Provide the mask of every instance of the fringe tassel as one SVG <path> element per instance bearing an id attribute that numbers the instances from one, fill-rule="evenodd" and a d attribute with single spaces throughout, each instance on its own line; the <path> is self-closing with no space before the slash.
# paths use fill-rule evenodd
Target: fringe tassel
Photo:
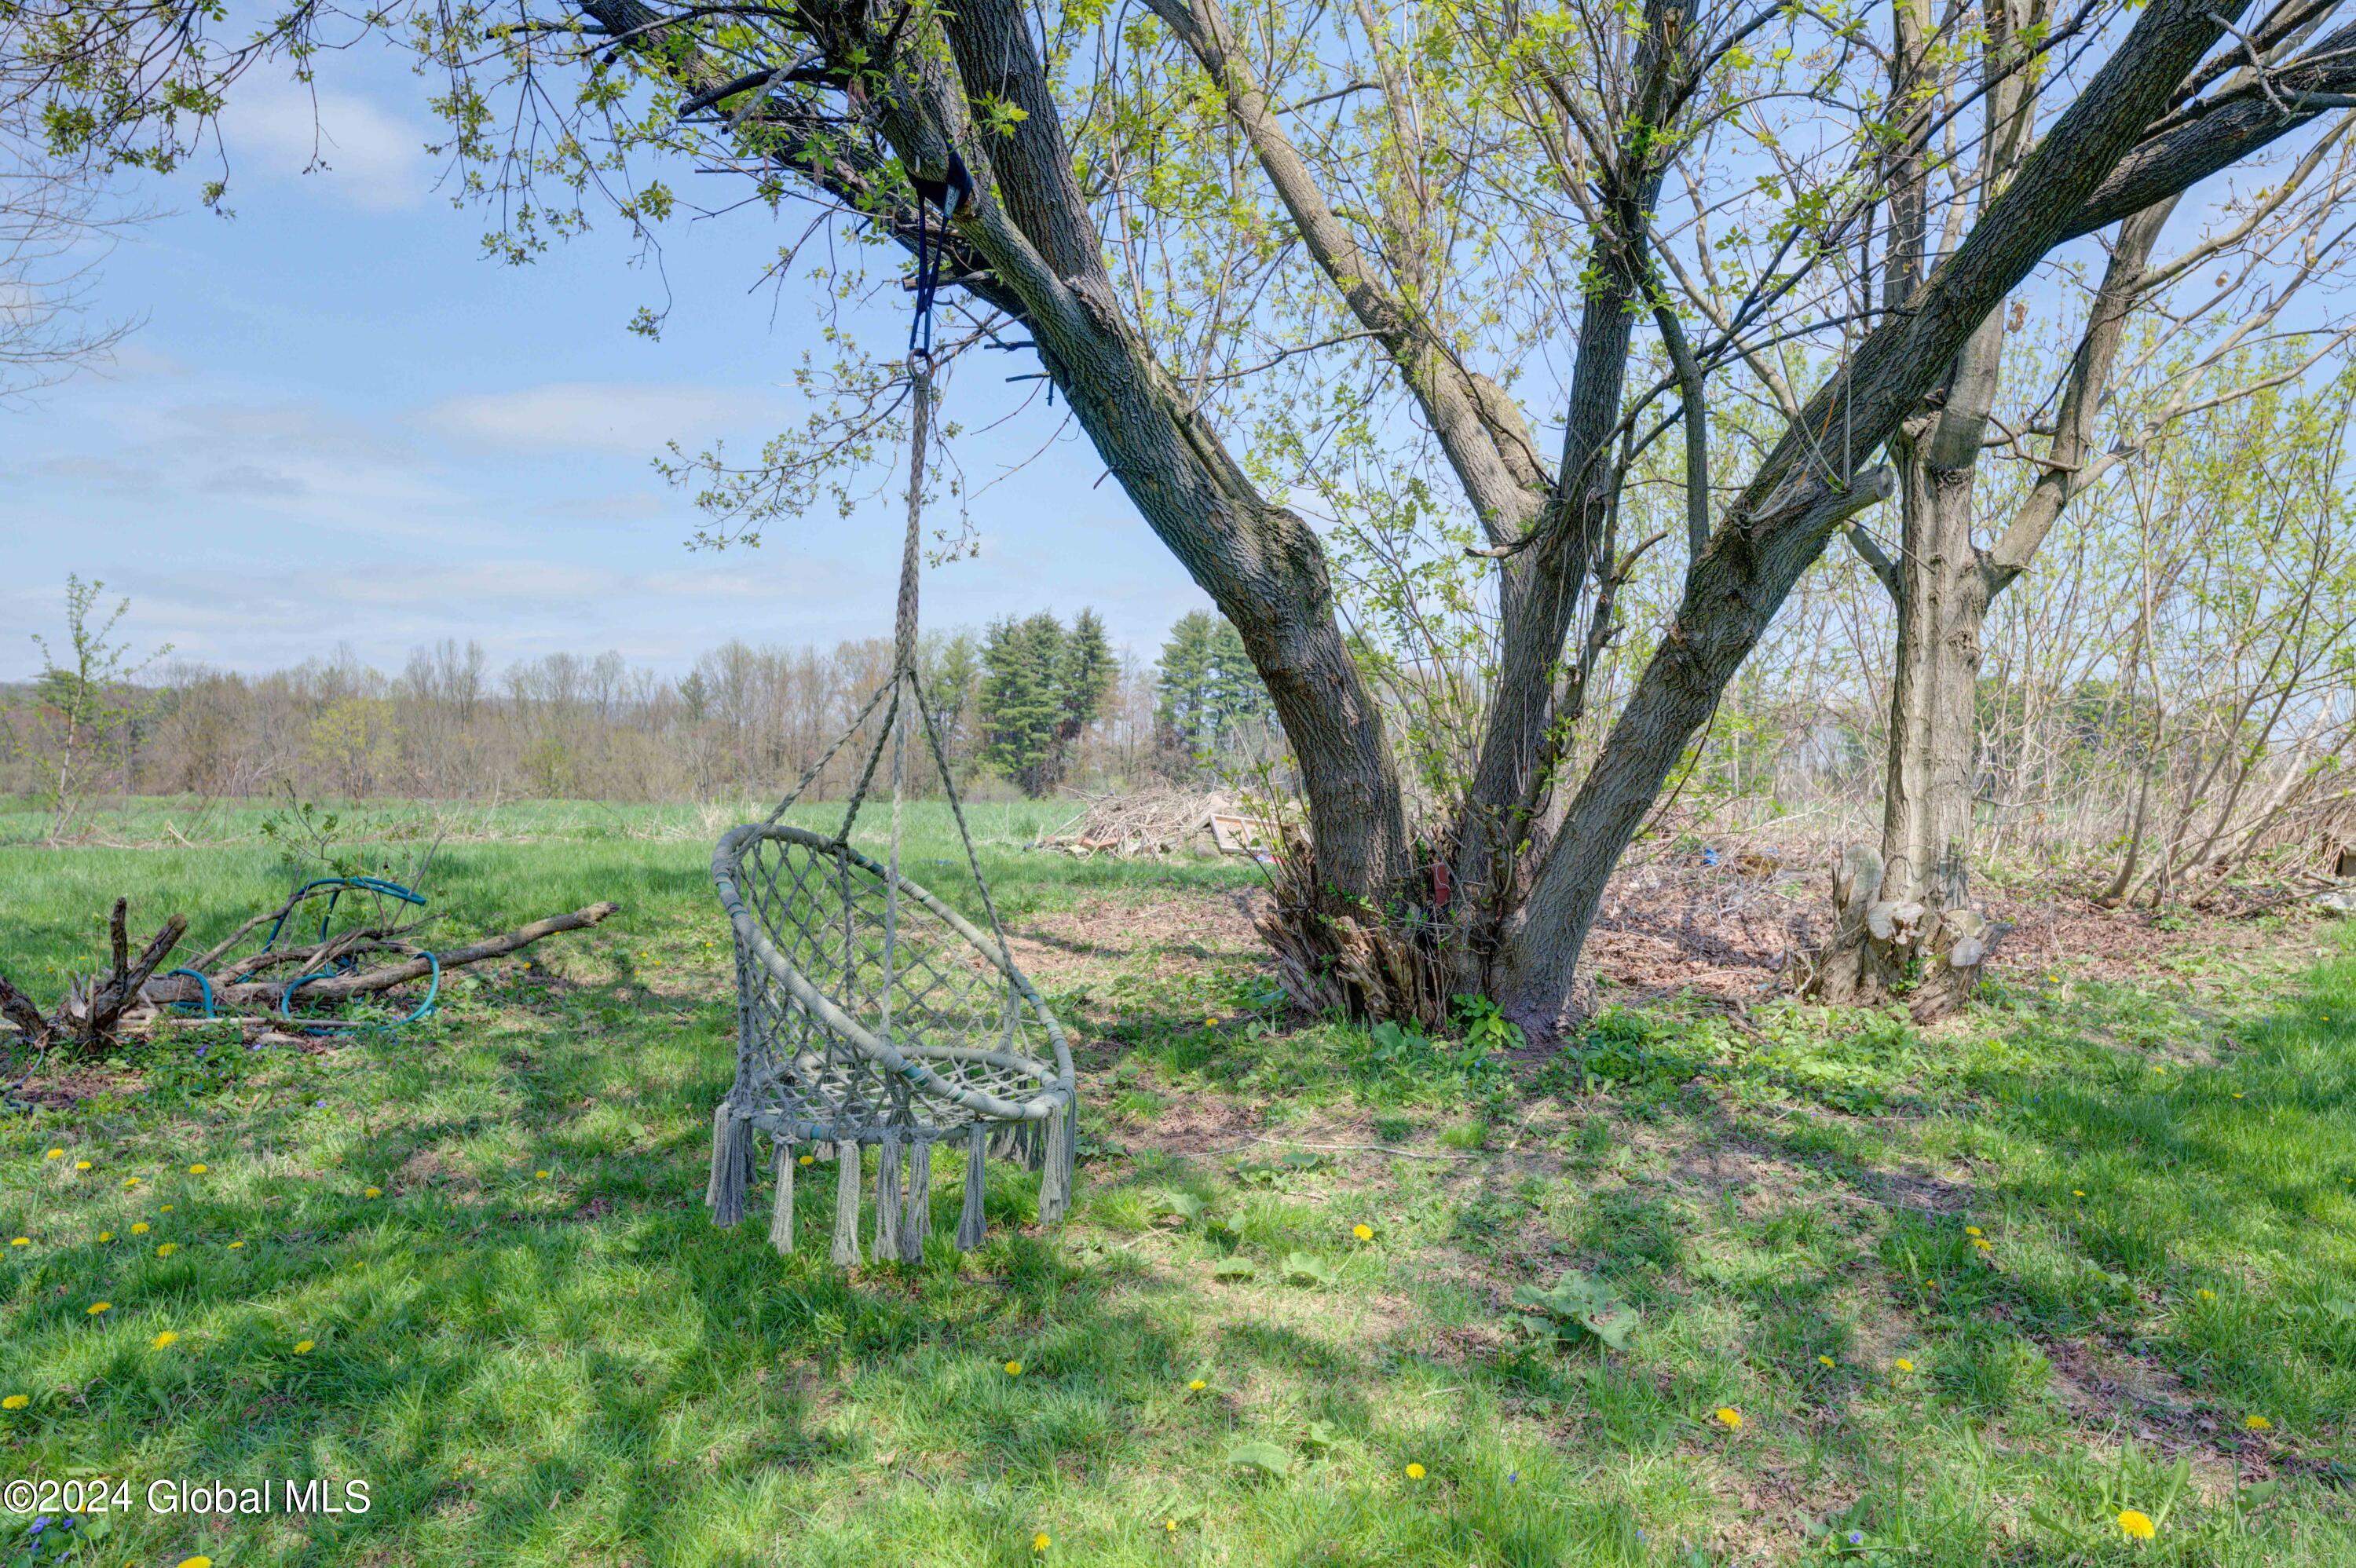
<path id="1" fill-rule="evenodd" d="M 873 1256 L 879 1263 L 900 1256 L 900 1226 L 903 1200 L 902 1140 L 898 1132 L 885 1132 L 879 1146 L 879 1170 L 876 1193 Z"/>
<path id="2" fill-rule="evenodd" d="M 1061 1221 L 1068 1210 L 1070 1168 L 1067 1153 L 1071 1141 L 1070 1110 L 1068 1104 L 1046 1119 L 1039 1208 L 1040 1223 L 1052 1224 Z"/>
<path id="3" fill-rule="evenodd" d="M 790 1140 L 780 1137 L 776 1140 L 777 1173 L 769 1235 L 770 1243 L 780 1255 L 790 1255 L 794 1250 L 795 1235 L 794 1189 L 796 1165 L 795 1150 Z"/>
<path id="4" fill-rule="evenodd" d="M 931 1232 L 931 1141 L 919 1138 L 909 1150 L 909 1174 L 900 1237 L 902 1260 L 910 1263 L 922 1262 L 925 1242 Z"/>
<path id="5" fill-rule="evenodd" d="M 708 1209 L 713 1207 L 717 1200 L 721 1183 L 730 1113 L 730 1108 L 724 1099 L 714 1107 L 712 1133 L 712 1158 L 704 1201 Z"/>
<path id="6" fill-rule="evenodd" d="M 740 1224 L 744 1216 L 746 1190 L 755 1157 L 749 1122 L 734 1115 L 723 1101 L 717 1121 L 721 1132 L 714 1147 L 712 1187 L 713 1221 L 716 1227 L 728 1228 Z"/>
<path id="7" fill-rule="evenodd" d="M 962 1208 L 954 1243 L 959 1252 L 969 1251 L 982 1243 L 985 1235 L 986 1157 L 990 1135 L 987 1124 L 974 1123 L 969 1140 L 969 1153 Z"/>
<path id="8" fill-rule="evenodd" d="M 836 1222 L 831 1256 L 835 1264 L 855 1268 L 862 1262 L 857 1233 L 860 1204 L 860 1148 L 856 1141 L 841 1141 L 836 1147 L 838 1170 Z"/>

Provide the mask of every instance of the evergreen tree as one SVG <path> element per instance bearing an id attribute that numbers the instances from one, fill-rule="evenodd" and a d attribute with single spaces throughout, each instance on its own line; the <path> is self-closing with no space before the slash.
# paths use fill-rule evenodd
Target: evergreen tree
<path id="1" fill-rule="evenodd" d="M 983 730 L 982 761 L 1033 797 L 1044 795 L 1053 784 L 1064 713 L 1058 687 L 1065 641 L 1063 629 L 1051 613 L 1043 612 L 1019 622 L 1011 618 L 990 626 L 982 657 L 981 716 Z"/>
<path id="2" fill-rule="evenodd" d="M 1059 741 L 1066 747 L 1099 717 L 1116 670 L 1101 619 L 1092 609 L 1082 609 L 1065 638 L 1058 667 L 1058 696 L 1063 709 Z"/>
<path id="3" fill-rule="evenodd" d="M 1241 724 L 1269 721 L 1273 705 L 1232 624 L 1211 613 L 1189 612 L 1175 624 L 1161 655 L 1157 712 L 1158 740 L 1174 771 L 1190 773 L 1215 756 L 1223 741 Z"/>

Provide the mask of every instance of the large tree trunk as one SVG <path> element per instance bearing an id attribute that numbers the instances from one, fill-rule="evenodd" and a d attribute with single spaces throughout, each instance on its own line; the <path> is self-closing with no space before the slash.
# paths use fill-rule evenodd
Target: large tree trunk
<path id="1" fill-rule="evenodd" d="M 1849 872 L 1837 895 L 1838 933 L 1819 960 L 1812 988 L 1822 1000 L 1842 1004 L 1879 1004 L 1920 965 L 1914 1005 L 1918 1018 L 1944 1015 L 1965 1001 L 1984 950 L 1985 917 L 1965 902 L 1974 797 L 1976 704 L 1984 624 L 1992 592 L 1971 528 L 1976 450 L 1963 467 L 1941 466 L 1915 434 L 1902 434 L 1890 444 L 1901 479 L 1902 550 L 1892 566 L 1898 617 L 1897 660 L 1891 687 L 1879 876 L 1869 880 Z M 1954 965 L 1958 940 L 1970 965 Z"/>

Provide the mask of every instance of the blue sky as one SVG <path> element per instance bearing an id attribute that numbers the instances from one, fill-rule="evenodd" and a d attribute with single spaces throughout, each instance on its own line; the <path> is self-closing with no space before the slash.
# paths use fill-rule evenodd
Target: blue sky
<path id="1" fill-rule="evenodd" d="M 666 294 L 617 223 L 515 269 L 482 257 L 484 217 L 436 191 L 425 85 L 387 53 L 366 48 L 326 60 L 320 73 L 325 170 L 315 170 L 309 100 L 275 82 L 251 81 L 229 118 L 233 220 L 203 212 L 191 176 L 127 193 L 169 212 L 126 232 L 104 265 L 101 313 L 142 321 L 114 363 L 0 413 L 0 680 L 38 668 L 28 629 L 56 634 L 69 571 L 130 596 L 132 639 L 216 666 L 258 671 L 350 647 L 378 668 L 396 670 L 411 647 L 444 636 L 480 638 L 498 665 L 551 651 L 610 649 L 669 674 L 725 637 L 790 644 L 889 634 L 900 517 L 888 494 L 845 523 L 831 509 L 774 531 L 758 550 L 691 551 L 697 514 L 648 464 L 668 439 L 745 452 L 798 411 L 787 373 L 816 336 L 808 301 L 751 289 L 781 232 L 763 212 L 669 227 L 662 261 L 671 310 L 659 343 L 626 332 L 632 311 Z M 1171 620 L 1207 603 L 1070 435 L 1031 470 L 974 501 L 980 555 L 928 571 L 925 613 L 935 627 L 1093 603 L 1119 640 L 1150 660 Z M 955 378 L 949 416 L 976 427 L 1010 406 L 995 355 Z M 1001 450 L 1026 454 L 1052 434 L 1057 416 L 1034 406 L 996 433 Z M 888 351 L 905 324 L 879 311 L 856 324 Z M 975 485 L 990 476 L 987 444 L 969 437 L 959 453 Z"/>

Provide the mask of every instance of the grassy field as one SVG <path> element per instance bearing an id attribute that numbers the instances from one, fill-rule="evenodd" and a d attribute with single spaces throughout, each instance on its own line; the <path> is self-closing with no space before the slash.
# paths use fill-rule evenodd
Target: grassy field
<path id="1" fill-rule="evenodd" d="M 2303 927 L 2231 983 L 2016 976 L 1963 1026 L 1927 1038 L 1886 1017 L 1799 1008 L 1616 1008 L 1558 1059 L 1510 1061 L 1473 1045 L 1280 1019 L 1238 910 L 1248 871 L 1070 861 L 1022 848 L 1052 813 L 991 806 L 976 823 L 1001 905 L 1081 1049 L 1087 1121 L 1073 1222 L 1036 1232 L 1033 1179 L 995 1168 L 989 1246 L 843 1274 L 824 1262 L 829 1178 L 819 1177 L 792 1258 L 768 1250 L 760 1221 L 721 1233 L 701 1206 L 712 1104 L 731 1079 L 732 979 L 705 867 L 713 824 L 692 811 L 532 807 L 454 819 L 390 806 L 346 814 L 366 861 L 402 869 L 440 831 L 430 888 L 459 933 L 616 898 L 616 921 L 455 982 L 427 1024 L 316 1052 L 199 1045 L 190 1033 L 73 1075 L 78 1099 L 0 1121 L 0 1478 L 127 1477 L 132 1507 L 80 1520 L 65 1560 L 106 1563 L 1095 1564 L 2356 1563 L 2356 955 Z M 274 898 L 291 872 L 260 807 L 187 825 L 154 807 L 108 837 L 161 847 L 41 849 L 25 821 L 0 812 L 0 968 L 41 996 L 93 957 L 104 903 L 127 892 L 138 930 L 179 908 L 201 938 Z M 151 1482 L 366 1481 L 366 1513 L 256 1516 L 150 1509 Z M 1575 1269 L 1639 1315 L 1622 1349 L 1510 1301 Z M 0 1512 L 0 1563 L 51 1561 L 59 1527 Z M 911 845 L 920 877 L 956 854 L 944 820 L 922 816 Z"/>

